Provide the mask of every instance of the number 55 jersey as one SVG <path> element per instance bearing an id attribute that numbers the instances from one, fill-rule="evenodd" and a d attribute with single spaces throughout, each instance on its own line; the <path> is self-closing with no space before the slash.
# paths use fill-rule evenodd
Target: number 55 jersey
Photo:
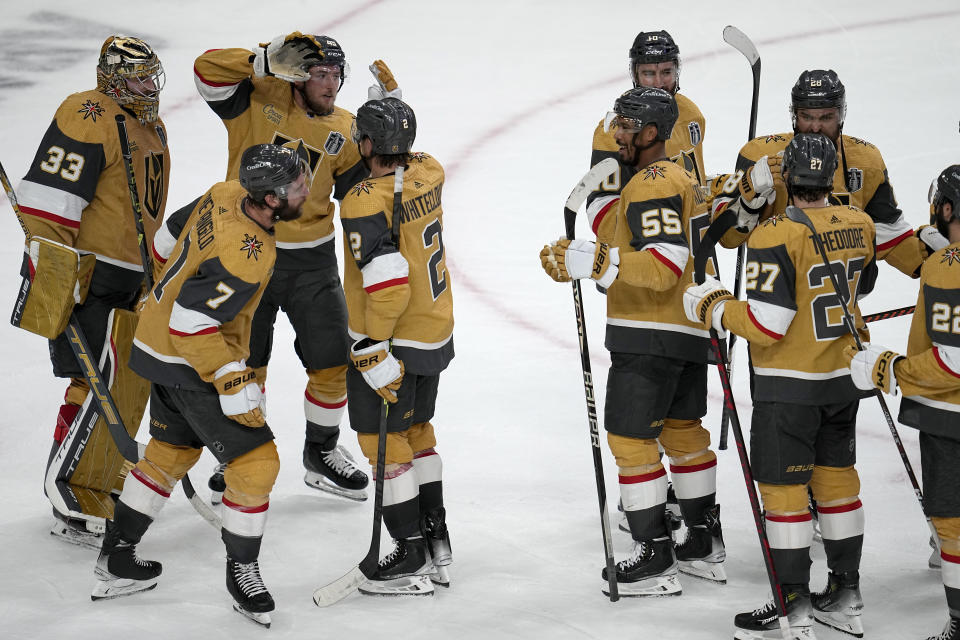
<path id="1" fill-rule="evenodd" d="M 746 272 L 747 301 L 727 301 L 722 321 L 726 327 L 749 341 L 753 368 L 754 400 L 816 405 L 848 402 L 867 395 L 853 386 L 842 350 L 854 341 L 844 322 L 844 315 L 823 258 L 818 252 L 809 227 L 777 214 L 755 228 L 748 241 Z M 824 245 L 829 263 L 857 325 L 864 340 L 868 338 L 856 301 L 872 291 L 877 276 L 875 230 L 871 218 L 859 209 L 847 205 L 805 209 Z"/>

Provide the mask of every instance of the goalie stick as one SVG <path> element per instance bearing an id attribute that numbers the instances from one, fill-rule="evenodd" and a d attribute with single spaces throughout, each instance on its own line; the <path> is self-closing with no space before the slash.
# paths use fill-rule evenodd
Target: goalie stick
<path id="1" fill-rule="evenodd" d="M 581 288 L 579 280 L 572 280 L 572 288 L 578 334 L 584 390 L 586 399 L 588 423 L 598 497 L 608 585 L 608 596 L 611 602 L 616 602 L 619 598 L 610 527 L 605 483 L 604 479 L 592 373 Z M 564 208 L 564 217 L 566 237 L 571 240 L 575 238 L 575 225 L 577 212 L 589 194 L 608 176 L 617 171 L 619 164 L 615 158 L 607 158 L 590 169 L 573 189 L 567 199 Z"/>
<path id="2" fill-rule="evenodd" d="M 334 581 L 315 590 L 313 594 L 313 601 L 319 607 L 326 607 L 338 602 L 358 589 L 365 580 L 373 577 L 377 570 L 381 534 L 384 485 L 388 408 L 388 401 L 382 400 L 379 419 L 373 523 L 370 544 L 366 554 L 357 565 L 344 575 Z M 399 229 L 402 206 L 402 197 L 404 166 L 397 166 L 395 173 L 391 236 L 395 246 L 399 252 Z"/>
<path id="3" fill-rule="evenodd" d="M 758 106 L 761 62 L 758 50 L 746 34 L 731 24 L 723 29 L 723 39 L 745 57 L 750 65 L 753 77 L 751 110 L 748 129 L 748 142 L 756 136 L 756 126 L 758 114 Z M 734 295 L 739 299 L 741 295 L 743 283 L 742 279 L 745 248 L 745 243 L 738 246 L 736 259 Z M 730 418 L 728 412 L 724 411 L 722 417 L 719 444 L 719 449 L 723 450 L 727 449 L 728 431 Z M 729 337 L 727 350 L 729 362 L 728 372 L 732 374 L 734 355 L 734 346 L 738 337 L 731 333 Z"/>

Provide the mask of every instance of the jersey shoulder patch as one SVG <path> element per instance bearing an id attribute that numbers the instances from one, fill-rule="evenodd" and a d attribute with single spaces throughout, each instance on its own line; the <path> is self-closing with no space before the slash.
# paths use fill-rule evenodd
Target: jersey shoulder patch
<path id="1" fill-rule="evenodd" d="M 793 133 L 779 133 L 755 138 L 747 142 L 740 150 L 740 156 L 754 162 L 765 156 L 775 155 L 784 150 L 793 137 Z"/>
<path id="2" fill-rule="evenodd" d="M 91 90 L 74 94 L 65 99 L 56 112 L 55 118 L 60 129 L 67 136 L 80 142 L 103 144 L 108 147 L 117 138 L 115 120 L 115 116 L 122 111 L 117 104 L 108 96 L 95 90 Z M 128 116 L 128 127 L 131 121 L 139 126 L 135 119 Z"/>
<path id="3" fill-rule="evenodd" d="M 393 193 L 393 175 L 374 179 L 368 178 L 362 180 L 350 188 L 348 192 L 341 202 L 340 215 L 342 219 L 361 218 L 383 212 L 388 202 L 392 203 Z"/>

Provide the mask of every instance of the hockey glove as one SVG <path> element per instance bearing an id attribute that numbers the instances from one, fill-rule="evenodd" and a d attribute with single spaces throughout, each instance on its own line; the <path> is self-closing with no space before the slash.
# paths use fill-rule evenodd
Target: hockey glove
<path id="1" fill-rule="evenodd" d="M 864 351 L 858 351 L 855 346 L 849 346 L 844 349 L 844 355 L 848 358 L 852 381 L 857 388 L 867 391 L 879 389 L 885 393 L 892 394 L 896 393 L 897 384 L 894 367 L 897 360 L 904 356 L 880 346 L 875 346 L 869 343 L 864 343 Z"/>
<path id="2" fill-rule="evenodd" d="M 389 345 L 387 341 L 375 342 L 368 337 L 352 345 L 351 352 L 351 359 L 354 366 L 362 375 L 367 384 L 381 397 L 391 403 L 397 403 L 397 392 L 401 386 L 404 373 L 403 363 L 392 355 L 389 351 Z"/>
<path id="3" fill-rule="evenodd" d="M 921 253 L 924 260 L 937 251 L 944 248 L 949 245 L 949 241 L 938 231 L 936 227 L 929 225 L 923 225 L 916 230 L 915 234 L 921 242 Z"/>
<path id="4" fill-rule="evenodd" d="M 255 50 L 253 63 L 254 73 L 257 77 L 270 76 L 275 76 L 289 82 L 300 82 L 310 80 L 309 67 L 322 63 L 322 56 L 319 52 L 320 48 L 313 37 L 295 31 L 287 35 L 278 36 L 268 43 L 261 43 Z"/>
<path id="5" fill-rule="evenodd" d="M 246 427 L 261 427 L 265 425 L 265 420 L 263 414 L 263 398 L 261 389 L 257 381 L 256 373 L 242 361 L 235 361 L 225 364 L 216 371 L 213 383 L 217 390 L 222 412 L 230 419 Z"/>
<path id="6" fill-rule="evenodd" d="M 751 167 L 747 168 L 740 181 L 740 189 L 741 199 L 750 209 L 756 209 L 765 204 L 774 202 L 776 195 L 773 171 L 779 172 L 779 167 L 783 159 L 775 155 L 772 160 L 767 156 L 763 156 Z"/>
<path id="7" fill-rule="evenodd" d="M 368 67 L 378 83 L 368 88 L 368 100 L 382 100 L 387 97 L 399 99 L 402 99 L 402 92 L 391 71 L 383 60 L 376 60 Z"/>
<path id="8" fill-rule="evenodd" d="M 685 290 L 683 298 L 684 313 L 691 322 L 701 324 L 708 329 L 713 328 L 720 332 L 725 331 L 722 322 L 722 318 L 725 302 L 735 298 L 716 278 L 707 277 L 703 283 L 698 285 L 692 284 Z"/>
<path id="9" fill-rule="evenodd" d="M 604 288 L 609 288 L 617 277 L 619 270 L 619 248 L 610 248 L 608 244 L 581 239 L 570 240 L 562 238 L 556 242 L 543 248 L 540 254 L 543 268 L 554 280 L 562 282 L 589 277 L 597 281 L 598 285 Z"/>

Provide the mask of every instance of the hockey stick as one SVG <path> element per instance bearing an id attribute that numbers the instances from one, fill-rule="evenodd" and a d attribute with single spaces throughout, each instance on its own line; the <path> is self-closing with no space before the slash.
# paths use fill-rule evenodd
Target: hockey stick
<path id="1" fill-rule="evenodd" d="M 725 409 L 730 418 L 745 483 L 771 589 L 776 606 L 781 634 L 784 640 L 790 640 L 790 630 L 784 597 L 776 573 L 772 553 L 763 520 L 760 503 L 732 390 L 728 366 L 717 331 L 711 325 L 710 332 L 711 347 L 718 362 L 717 366 L 723 390 Z M 694 279 L 696 283 L 704 283 L 706 263 L 713 253 L 713 248 L 726 231 L 736 223 L 736 217 L 730 210 L 722 214 L 708 229 L 700 244 L 694 259 Z"/>
<path id="2" fill-rule="evenodd" d="M 756 126 L 758 114 L 758 108 L 761 62 L 759 53 L 752 41 L 740 30 L 733 26 L 726 26 L 723 31 L 723 39 L 738 51 L 744 55 L 751 67 L 753 79 L 751 110 L 748 131 L 748 142 L 756 137 Z M 742 279 L 745 250 L 745 242 L 737 250 L 734 295 L 739 299 L 742 293 L 743 279 Z M 728 412 L 724 411 L 722 417 L 719 444 L 719 449 L 727 450 L 729 418 Z M 728 342 L 729 371 L 732 375 L 732 370 L 734 358 L 734 348 L 737 338 L 736 334 L 731 333 Z"/>
<path id="3" fill-rule="evenodd" d="M 915 306 L 909 306 L 900 308 L 863 316 L 863 320 L 868 323 L 908 315 L 913 314 L 915 310 Z"/>
<path id="4" fill-rule="evenodd" d="M 592 373 L 581 288 L 579 280 L 572 280 L 572 287 L 579 342 L 584 390 L 586 399 L 588 422 L 599 505 L 608 585 L 608 596 L 611 602 L 619 600 L 617 576 L 613 552 L 605 483 L 604 479 Z M 616 171 L 619 165 L 615 158 L 607 158 L 590 169 L 573 189 L 565 202 L 564 217 L 566 237 L 571 240 L 575 238 L 575 225 L 577 212 L 589 194 L 604 179 Z"/>
<path id="5" fill-rule="evenodd" d="M 383 498 L 384 486 L 388 408 L 388 401 L 382 400 L 379 419 L 373 524 L 370 545 L 366 554 L 357 565 L 346 574 L 334 581 L 315 590 L 313 594 L 314 603 L 320 607 L 326 607 L 338 602 L 352 593 L 367 579 L 372 578 L 377 571 L 382 523 Z M 404 167 L 400 164 L 395 172 L 391 235 L 392 241 L 399 252 L 399 229 L 402 206 L 402 196 Z"/>
<path id="6" fill-rule="evenodd" d="M 864 347 L 855 325 L 855 321 L 848 307 L 848 301 L 829 260 L 821 238 L 809 216 L 800 208 L 792 205 L 786 208 L 786 218 L 804 225 L 811 231 L 813 241 L 822 258 L 838 301 L 843 312 L 844 322 L 855 341 L 858 350 L 862 351 Z M 930 517 L 925 513 L 923 495 L 910 461 L 883 395 L 882 391 L 876 388 L 872 394 L 877 398 L 913 489 L 932 534 L 932 540 L 939 542 L 939 537 Z"/>
<path id="7" fill-rule="evenodd" d="M 143 222 L 142 208 L 140 202 L 137 188 L 135 172 L 132 163 L 132 156 L 129 144 L 124 115 L 119 113 L 115 117 L 122 157 L 127 178 L 127 185 L 133 213 L 135 226 L 138 236 L 138 243 L 144 274 L 144 280 L 147 293 L 153 288 L 153 272 L 152 261 L 146 243 L 146 237 Z M 189 475 L 185 474 L 180 483 L 183 491 L 198 514 L 218 530 L 221 528 L 221 519 L 196 492 Z"/>

